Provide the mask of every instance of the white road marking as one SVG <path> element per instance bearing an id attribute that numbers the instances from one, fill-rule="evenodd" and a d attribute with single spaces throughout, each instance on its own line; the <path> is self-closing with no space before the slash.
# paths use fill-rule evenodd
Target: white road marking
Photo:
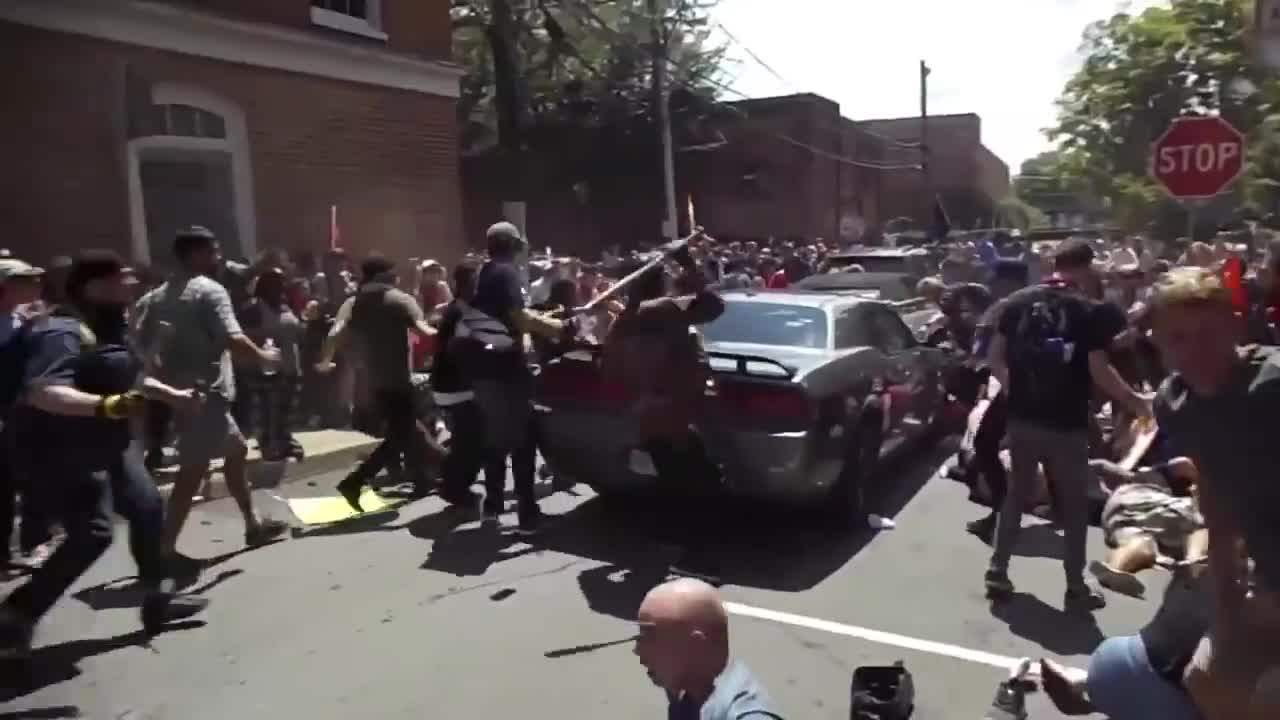
<path id="1" fill-rule="evenodd" d="M 934 641 L 927 640 L 830 621 L 726 601 L 725 606 L 731 614 L 780 623 L 865 640 L 876 643 L 938 655 L 1009 670 L 1019 663 L 1019 659 Z"/>

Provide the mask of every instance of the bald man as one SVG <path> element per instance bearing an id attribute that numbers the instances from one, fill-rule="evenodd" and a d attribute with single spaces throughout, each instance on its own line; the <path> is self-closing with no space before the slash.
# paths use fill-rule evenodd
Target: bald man
<path id="1" fill-rule="evenodd" d="M 782 720 L 763 689 L 743 662 L 730 659 L 727 613 L 719 594 L 713 587 L 699 580 L 683 578 L 657 586 L 647 594 L 638 612 L 639 633 L 635 651 L 651 680 L 666 692 L 669 700 L 668 720 Z"/>

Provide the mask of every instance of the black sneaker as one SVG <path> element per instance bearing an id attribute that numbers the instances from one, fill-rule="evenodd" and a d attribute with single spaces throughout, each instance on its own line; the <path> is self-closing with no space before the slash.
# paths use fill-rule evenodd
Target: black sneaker
<path id="1" fill-rule="evenodd" d="M 250 547 L 258 547 L 269 543 L 285 535 L 289 529 L 289 524 L 279 519 L 262 519 L 254 527 L 246 530 L 245 537 L 245 544 Z"/>
<path id="2" fill-rule="evenodd" d="M 998 516 L 994 513 L 966 524 L 967 532 L 978 537 L 985 542 L 990 543 L 994 534 L 995 529 Z"/>
<path id="3" fill-rule="evenodd" d="M 495 525 L 499 522 L 499 518 L 505 511 L 505 505 L 502 501 L 492 502 L 486 498 L 482 506 L 482 522 L 486 524 Z"/>
<path id="4" fill-rule="evenodd" d="M 1079 585 L 1069 586 L 1064 595 L 1064 608 L 1070 611 L 1090 612 L 1104 608 L 1107 604 L 1104 594 L 1097 588 L 1087 583 L 1083 583 Z"/>
<path id="5" fill-rule="evenodd" d="M 995 568 L 989 568 L 984 575 L 984 583 L 988 598 L 1002 598 L 1013 594 L 1015 588 L 1008 576 L 1007 571 Z"/>
<path id="6" fill-rule="evenodd" d="M 0 621 L 0 661 L 24 661 L 30 658 L 34 629 L 34 623 L 22 620 L 12 615 L 6 615 Z"/>
<path id="7" fill-rule="evenodd" d="M 141 611 L 142 624 L 145 632 L 153 635 L 161 631 L 165 625 L 192 617 L 204 611 L 210 603 L 207 599 L 188 595 L 177 595 L 166 593 L 154 593 L 145 598 Z"/>
<path id="8" fill-rule="evenodd" d="M 336 488 L 343 497 L 354 510 L 358 513 L 364 512 L 360 504 L 360 497 L 366 483 L 360 478 L 354 475 L 350 475 L 338 484 Z"/>

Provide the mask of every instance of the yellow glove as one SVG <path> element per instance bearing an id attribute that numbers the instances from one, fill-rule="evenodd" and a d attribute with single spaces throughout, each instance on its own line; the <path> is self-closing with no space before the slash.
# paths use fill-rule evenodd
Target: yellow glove
<path id="1" fill-rule="evenodd" d="M 114 420 L 125 419 L 138 415 L 144 410 L 145 400 L 141 393 L 137 391 L 130 391 L 125 393 L 105 396 L 100 401 L 98 407 L 98 416 Z"/>

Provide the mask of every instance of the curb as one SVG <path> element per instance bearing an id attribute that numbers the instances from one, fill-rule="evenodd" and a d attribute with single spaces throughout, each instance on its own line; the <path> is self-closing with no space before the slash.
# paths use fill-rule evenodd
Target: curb
<path id="1" fill-rule="evenodd" d="M 341 446 L 308 454 L 304 461 L 264 462 L 255 450 L 251 450 L 246 461 L 246 469 L 251 489 L 275 488 L 335 471 L 351 469 L 362 457 L 367 455 L 382 441 L 377 438 L 368 437 L 358 440 L 345 442 Z M 214 462 L 205 486 L 200 494 L 205 502 L 230 497 L 221 468 L 221 460 Z M 161 496 L 167 501 L 171 493 L 177 470 L 176 466 L 171 465 L 153 473 Z"/>

